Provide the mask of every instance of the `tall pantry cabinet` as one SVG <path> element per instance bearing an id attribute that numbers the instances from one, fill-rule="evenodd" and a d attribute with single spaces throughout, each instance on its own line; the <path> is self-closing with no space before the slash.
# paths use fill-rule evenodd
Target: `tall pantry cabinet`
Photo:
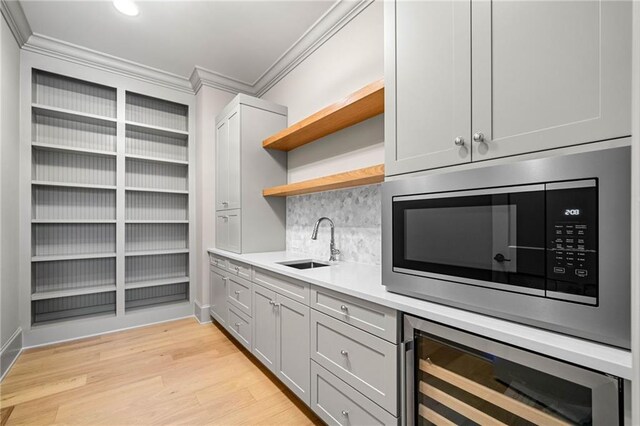
<path id="1" fill-rule="evenodd" d="M 394 175 L 623 137 L 630 135 L 631 41 L 631 1 L 586 0 L 570 1 L 519 1 L 454 0 L 437 2 L 385 1 L 385 142 L 387 175 Z"/>
<path id="2" fill-rule="evenodd" d="M 243 94 L 239 94 L 226 106 L 216 119 L 216 147 L 215 152 L 216 180 L 215 219 L 216 247 L 237 253 L 285 250 L 285 200 L 262 197 L 262 188 L 284 184 L 287 180 L 287 158 L 285 152 L 262 149 L 262 140 L 287 126 L 287 108 L 282 106 Z"/>
<path id="3" fill-rule="evenodd" d="M 26 345 L 39 344 L 184 316 L 192 313 L 192 244 L 195 239 L 194 146 L 191 135 L 194 125 L 193 96 L 138 83 L 109 73 L 70 66 L 27 54 L 23 65 L 22 150 L 23 176 L 29 176 L 22 209 L 29 212 L 22 235 L 30 242 L 22 248 L 29 265 L 23 269 L 22 322 Z"/>

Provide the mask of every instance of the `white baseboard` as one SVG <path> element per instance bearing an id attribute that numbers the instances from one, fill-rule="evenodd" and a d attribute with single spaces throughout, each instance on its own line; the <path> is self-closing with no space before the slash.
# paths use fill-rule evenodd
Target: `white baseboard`
<path id="1" fill-rule="evenodd" d="M 202 324 L 211 322 L 210 313 L 209 314 L 210 305 L 203 305 L 201 306 L 199 302 L 196 300 L 194 304 L 194 314 L 196 318 Z"/>
<path id="2" fill-rule="evenodd" d="M 23 349 L 22 331 L 19 327 L 1 349 L 0 352 L 0 382 L 2 381 L 15 362 L 17 360 Z"/>

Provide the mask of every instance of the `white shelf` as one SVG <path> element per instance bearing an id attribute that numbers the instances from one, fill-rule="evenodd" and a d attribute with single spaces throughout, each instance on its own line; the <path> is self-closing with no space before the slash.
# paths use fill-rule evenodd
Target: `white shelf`
<path id="1" fill-rule="evenodd" d="M 127 158 L 145 161 L 153 162 L 166 163 L 182 165 L 188 166 L 189 162 L 188 161 L 169 159 L 157 157 L 151 157 L 142 155 L 130 154 L 125 154 L 126 159 Z"/>
<path id="2" fill-rule="evenodd" d="M 126 220 L 125 223 L 128 224 L 187 224 L 190 222 L 187 220 Z"/>
<path id="3" fill-rule="evenodd" d="M 85 154 L 93 155 L 112 156 L 117 156 L 117 153 L 113 151 L 108 151 L 88 149 L 72 146 L 51 144 L 35 142 L 32 142 L 32 147 L 35 148 L 44 150 L 64 152 L 71 152 Z"/>
<path id="4" fill-rule="evenodd" d="M 125 284 L 125 289 L 133 289 L 151 287 L 183 283 L 190 282 L 189 277 L 180 277 L 164 279 L 135 282 Z"/>
<path id="5" fill-rule="evenodd" d="M 156 250 L 139 251 L 135 251 L 125 252 L 125 256 L 129 257 L 138 256 L 165 255 L 166 254 L 178 254 L 189 253 L 189 249 L 178 249 Z"/>
<path id="6" fill-rule="evenodd" d="M 31 295 L 31 301 L 52 299 L 57 298 L 100 293 L 116 291 L 116 285 L 111 285 L 109 286 L 101 286 L 81 288 L 65 290 L 44 292 L 36 292 Z"/>
<path id="7" fill-rule="evenodd" d="M 114 224 L 118 221 L 115 220 L 87 219 L 32 219 L 31 223 L 34 224 Z"/>
<path id="8" fill-rule="evenodd" d="M 116 123 L 117 119 L 115 118 L 86 113 L 72 110 L 54 107 L 41 104 L 33 103 L 32 106 L 33 111 L 40 114 L 58 118 L 63 118 L 91 123 L 100 122 Z"/>
<path id="9" fill-rule="evenodd" d="M 180 130 L 175 129 L 151 125 L 129 121 L 125 121 L 126 125 L 129 129 L 137 131 L 144 132 L 164 136 L 177 137 L 183 139 L 187 138 L 190 132 L 186 131 Z"/>
<path id="10" fill-rule="evenodd" d="M 34 256 L 31 258 L 32 262 L 62 261 L 71 260 L 91 259 L 102 258 L 109 258 L 116 257 L 116 253 L 91 253 L 87 254 L 82 254 L 60 255 L 56 255 Z"/>
<path id="11" fill-rule="evenodd" d="M 104 185 L 90 184 L 67 182 L 59 182 L 41 181 L 33 180 L 31 185 L 46 186 L 66 187 L 81 188 L 99 189 L 108 190 L 115 190 L 117 186 L 113 185 Z"/>
<path id="12" fill-rule="evenodd" d="M 166 193 L 183 194 L 187 194 L 190 192 L 187 190 L 174 190 L 170 189 L 152 188 L 130 187 L 125 187 L 126 192 L 127 191 L 138 192 L 149 192 Z"/>

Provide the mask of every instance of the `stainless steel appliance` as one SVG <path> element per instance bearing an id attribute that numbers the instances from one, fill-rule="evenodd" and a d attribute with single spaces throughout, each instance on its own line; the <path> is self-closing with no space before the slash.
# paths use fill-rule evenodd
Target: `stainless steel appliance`
<path id="1" fill-rule="evenodd" d="M 383 282 L 388 290 L 529 324 L 624 348 L 630 348 L 630 148 L 622 147 L 613 149 L 533 160 L 386 182 L 382 189 L 383 216 Z"/>
<path id="2" fill-rule="evenodd" d="M 470 424 L 607 425 L 622 425 L 624 417 L 622 410 L 622 380 L 538 355 L 455 329 L 406 315 L 404 321 L 403 365 L 402 415 L 408 425 L 449 424 L 463 425 Z"/>

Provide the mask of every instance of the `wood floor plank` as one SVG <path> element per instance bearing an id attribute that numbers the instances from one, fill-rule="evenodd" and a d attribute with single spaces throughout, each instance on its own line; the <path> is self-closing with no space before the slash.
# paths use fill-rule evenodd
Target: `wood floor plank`
<path id="1" fill-rule="evenodd" d="M 233 341 L 223 329 L 213 324 L 201 325 L 192 318 L 154 325 L 25 351 L 0 386 L 2 414 L 2 426 L 51 424 L 90 425 L 138 424 L 143 425 L 277 425 L 281 424 L 318 425 L 323 423 L 245 349 Z"/>

